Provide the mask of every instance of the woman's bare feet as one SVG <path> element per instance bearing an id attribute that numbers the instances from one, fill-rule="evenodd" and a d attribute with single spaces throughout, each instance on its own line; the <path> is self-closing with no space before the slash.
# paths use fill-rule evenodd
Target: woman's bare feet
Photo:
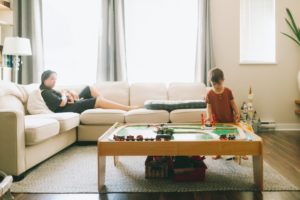
<path id="1" fill-rule="evenodd" d="M 221 158 L 221 156 L 220 155 L 216 155 L 211 158 L 214 160 L 216 160 Z"/>

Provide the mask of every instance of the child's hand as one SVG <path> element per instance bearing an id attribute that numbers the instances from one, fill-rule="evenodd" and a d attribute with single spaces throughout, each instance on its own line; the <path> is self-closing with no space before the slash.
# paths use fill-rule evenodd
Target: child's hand
<path id="1" fill-rule="evenodd" d="M 235 114 L 235 121 L 236 123 L 240 122 L 240 115 L 239 114 Z"/>

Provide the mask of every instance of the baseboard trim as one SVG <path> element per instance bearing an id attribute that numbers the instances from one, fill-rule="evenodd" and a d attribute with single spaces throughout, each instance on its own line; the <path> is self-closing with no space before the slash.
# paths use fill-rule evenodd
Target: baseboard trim
<path id="1" fill-rule="evenodd" d="M 276 123 L 276 126 L 275 131 L 300 131 L 300 123 Z"/>

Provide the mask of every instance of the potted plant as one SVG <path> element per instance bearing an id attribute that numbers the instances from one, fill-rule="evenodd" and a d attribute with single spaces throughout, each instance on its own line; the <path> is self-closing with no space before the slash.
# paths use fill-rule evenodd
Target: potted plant
<path id="1" fill-rule="evenodd" d="M 297 26 L 292 14 L 288 8 L 286 10 L 288 17 L 289 18 L 285 18 L 285 20 L 288 25 L 292 31 L 293 34 L 292 35 L 285 33 L 281 33 L 283 34 L 295 42 L 300 46 L 300 28 Z M 300 71 L 299 69 L 297 77 L 298 81 L 298 86 L 300 91 Z"/>

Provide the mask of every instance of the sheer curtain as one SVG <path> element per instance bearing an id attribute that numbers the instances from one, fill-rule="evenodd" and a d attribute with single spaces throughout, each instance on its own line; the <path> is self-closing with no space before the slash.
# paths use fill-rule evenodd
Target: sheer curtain
<path id="1" fill-rule="evenodd" d="M 58 84 L 64 85 L 79 84 L 95 84 L 97 76 L 96 74 L 97 68 L 98 47 L 99 21 L 99 16 L 100 0 L 43 0 L 43 28 L 45 60 L 45 68 L 55 70 L 58 74 Z"/>
<path id="2" fill-rule="evenodd" d="M 101 0 L 100 11 L 100 30 L 98 42 L 98 56 L 97 79 L 98 82 L 103 81 L 126 81 L 127 79 L 126 57 L 125 44 L 124 16 L 124 0 Z"/>
<path id="3" fill-rule="evenodd" d="M 32 0 L 28 1 L 20 0 L 15 0 L 13 4 L 14 14 L 14 35 L 16 36 L 29 38 L 31 42 L 32 52 L 32 56 L 27 56 L 22 58 L 21 79 L 21 83 L 26 84 L 34 82 L 40 82 L 40 76 L 44 69 L 44 49 L 42 31 L 43 33 L 42 14 L 42 0 Z"/>
<path id="4" fill-rule="evenodd" d="M 194 82 L 195 61 L 196 43 L 197 36 L 198 6 L 198 0 L 125 0 L 125 28 L 126 46 L 127 64 L 128 78 L 129 82 Z"/>
<path id="5" fill-rule="evenodd" d="M 213 52 L 213 45 L 211 29 L 210 5 L 210 0 L 198 0 L 198 22 L 197 43 L 196 59 L 195 72 L 195 79 L 196 81 L 200 81 L 208 85 L 209 85 L 209 81 L 207 80 L 207 76 L 208 72 L 211 68 L 215 67 L 215 64 Z"/>

